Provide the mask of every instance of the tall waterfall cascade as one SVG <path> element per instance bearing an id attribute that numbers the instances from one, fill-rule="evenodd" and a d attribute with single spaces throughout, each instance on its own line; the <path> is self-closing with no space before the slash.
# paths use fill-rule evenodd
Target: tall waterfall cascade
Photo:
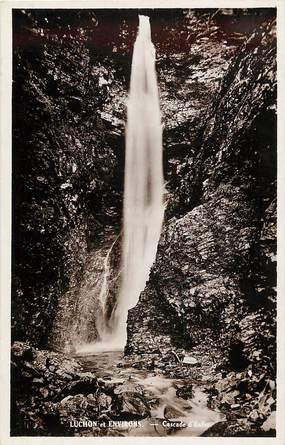
<path id="1" fill-rule="evenodd" d="M 136 304 L 149 276 L 150 270 L 155 258 L 162 225 L 164 212 L 163 195 L 164 191 L 162 149 L 162 131 L 158 89 L 155 65 L 155 49 L 152 43 L 149 17 L 139 15 L 139 28 L 134 47 L 131 72 L 130 89 L 127 107 L 126 145 L 123 222 L 122 271 L 122 282 L 115 317 L 116 328 L 115 333 L 118 343 L 124 346 L 126 342 L 126 324 L 128 310 Z"/>
<path id="2" fill-rule="evenodd" d="M 127 109 L 125 170 L 123 212 L 123 229 L 121 271 L 121 283 L 118 298 L 109 319 L 105 318 L 105 308 L 108 297 L 108 278 L 110 274 L 110 257 L 114 242 L 108 251 L 105 258 L 98 300 L 100 321 L 97 317 L 96 324 L 99 338 L 96 344 L 86 344 L 77 349 L 83 352 L 105 351 L 125 348 L 127 337 L 127 320 L 128 310 L 136 305 L 148 279 L 151 267 L 154 263 L 164 215 L 164 207 L 163 198 L 164 190 L 162 148 L 162 130 L 158 88 L 155 67 L 155 49 L 152 43 L 149 17 L 139 15 L 139 30 L 134 46 L 131 71 L 130 88 Z"/>

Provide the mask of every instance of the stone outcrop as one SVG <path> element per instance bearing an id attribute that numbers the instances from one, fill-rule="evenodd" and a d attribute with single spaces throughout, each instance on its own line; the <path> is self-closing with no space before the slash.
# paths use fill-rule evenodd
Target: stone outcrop
<path id="1" fill-rule="evenodd" d="M 276 219 L 276 56 L 275 23 L 270 20 L 254 32 L 232 60 L 222 82 L 215 100 L 208 112 L 205 126 L 201 131 L 200 145 L 179 166 L 176 192 L 170 194 L 168 214 L 170 218 L 165 224 L 149 280 L 136 306 L 129 311 L 126 354 L 162 353 L 172 347 L 188 350 L 202 343 L 218 346 L 224 355 L 223 368 L 235 372 L 249 370 L 254 379 L 261 379 L 260 388 L 274 378 L 275 369 Z M 180 209 L 174 217 L 176 207 Z"/>
<path id="2" fill-rule="evenodd" d="M 120 435 L 116 428 L 107 428 L 110 421 L 136 421 L 150 416 L 150 409 L 141 389 L 136 385 L 135 387 L 127 381 L 115 383 L 98 378 L 92 372 L 83 372 L 81 366 L 76 360 L 57 353 L 36 349 L 24 342 L 15 342 L 12 346 L 11 354 L 12 362 L 12 392 L 11 396 L 12 420 L 11 428 L 13 436 L 65 436 L 88 435 L 92 436 L 103 435 Z M 77 425 L 78 421 L 87 423 L 84 428 Z M 106 427 L 99 426 L 100 421 L 105 423 Z"/>
<path id="3" fill-rule="evenodd" d="M 190 347 L 198 344 L 209 336 L 218 334 L 228 321 L 233 323 L 238 305 L 242 305 L 242 295 L 239 284 L 241 274 L 246 270 L 250 246 L 255 233 L 254 212 L 244 193 L 237 188 L 225 185 L 220 187 L 212 197 L 211 201 L 197 207 L 182 218 L 169 223 L 161 238 L 155 265 L 152 269 L 150 281 L 141 296 L 138 306 L 130 311 L 129 324 L 130 336 L 128 345 L 134 346 L 134 352 L 140 352 L 140 342 L 144 337 L 135 331 L 132 338 L 132 315 L 138 327 L 138 316 L 142 320 L 143 330 L 147 338 L 146 344 L 149 352 L 158 345 L 157 334 L 168 339 L 170 345 L 176 343 L 178 347 Z M 168 329 L 158 330 L 162 322 L 161 317 Z M 149 316 L 145 318 L 145 313 L 142 307 L 147 307 Z M 139 341 L 136 347 L 135 339 L 137 334 Z M 149 337 L 153 337 L 153 342 L 149 341 Z M 250 220 L 251 226 L 247 227 Z"/>
<path id="4" fill-rule="evenodd" d="M 223 317 L 234 316 L 236 303 L 253 308 L 268 305 L 274 299 L 275 273 L 275 235 L 276 149 L 275 141 L 276 97 L 274 24 L 270 23 L 252 36 L 232 62 L 223 82 L 215 104 L 210 111 L 204 133 L 204 141 L 200 149 L 188 164 L 181 182 L 188 180 L 188 200 L 195 189 L 200 188 L 200 204 L 181 218 L 172 218 L 166 224 L 159 244 L 157 258 L 151 272 L 150 279 L 137 307 L 130 311 L 129 324 L 129 347 L 135 346 L 136 342 L 132 340 L 132 319 L 139 317 L 143 319 L 145 309 L 154 317 L 163 315 L 163 305 L 172 316 L 164 317 L 166 324 L 179 321 L 186 323 L 185 328 L 189 335 L 183 337 L 188 344 L 195 343 L 196 324 L 198 329 L 225 326 Z M 155 322 L 145 317 L 142 324 L 145 330 Z M 201 322 L 195 318 L 195 311 L 199 316 L 201 304 Z M 148 302 L 162 310 L 149 309 Z M 177 189 L 179 200 L 184 196 Z M 264 130 L 261 138 L 260 131 L 263 125 Z"/>

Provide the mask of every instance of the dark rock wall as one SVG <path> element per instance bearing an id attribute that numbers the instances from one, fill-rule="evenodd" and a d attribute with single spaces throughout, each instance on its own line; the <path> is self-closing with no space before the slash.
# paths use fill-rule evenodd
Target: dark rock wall
<path id="1" fill-rule="evenodd" d="M 74 21 L 83 22 L 75 13 L 69 20 L 70 34 L 67 39 L 66 18 L 64 14 L 59 15 L 24 11 L 15 11 L 14 16 L 13 131 L 13 292 L 12 304 L 13 338 L 28 339 L 38 345 L 45 345 L 53 322 L 58 296 L 80 280 L 87 256 L 88 249 L 98 241 L 103 227 L 116 225 L 119 220 L 121 201 L 122 181 L 118 174 L 121 164 L 122 132 L 117 123 L 108 121 L 103 115 L 104 107 L 110 104 L 115 90 L 118 99 L 118 86 L 113 81 L 113 90 L 108 85 L 111 76 L 102 60 L 102 56 L 91 51 L 86 44 L 84 30 Z M 75 28 L 78 33 L 75 37 L 71 33 Z M 93 24 L 91 15 L 88 20 Z"/>
<path id="2" fill-rule="evenodd" d="M 232 369 L 244 368 L 249 364 L 274 376 L 275 340 L 275 322 L 276 250 L 275 232 L 276 204 L 276 49 L 274 20 L 267 20 L 243 45 L 232 60 L 213 103 L 208 112 L 205 126 L 201 131 L 201 144 L 184 160 L 176 190 L 169 201 L 171 207 L 170 216 L 175 215 L 176 199 L 179 204 L 180 211 L 166 223 L 159 243 L 156 261 L 152 269 L 149 281 L 136 306 L 129 311 L 127 353 L 158 352 L 170 347 L 182 347 L 187 349 L 202 343 L 213 343 L 226 352 L 225 360 Z M 192 210 L 180 217 L 181 209 L 187 208 L 186 201 L 192 203 Z"/>

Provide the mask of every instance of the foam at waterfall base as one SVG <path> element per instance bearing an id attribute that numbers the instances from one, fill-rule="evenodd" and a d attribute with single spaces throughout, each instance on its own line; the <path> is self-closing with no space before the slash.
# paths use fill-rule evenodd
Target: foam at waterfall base
<path id="1" fill-rule="evenodd" d="M 75 346 L 75 353 L 80 355 L 81 354 L 90 354 L 90 355 L 102 352 L 119 351 L 123 351 L 124 347 L 121 342 L 116 339 L 112 338 L 113 339 L 83 344 L 81 344 L 77 346 Z"/>

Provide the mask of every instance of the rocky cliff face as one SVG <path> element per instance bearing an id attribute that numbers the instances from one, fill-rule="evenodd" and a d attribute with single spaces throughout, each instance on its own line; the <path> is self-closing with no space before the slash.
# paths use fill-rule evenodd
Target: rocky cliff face
<path id="1" fill-rule="evenodd" d="M 127 353 L 163 352 L 170 348 L 194 349 L 201 344 L 209 344 L 209 348 L 218 346 L 225 354 L 225 363 L 233 370 L 240 371 L 250 367 L 254 373 L 261 375 L 265 370 L 267 379 L 274 375 L 275 348 L 275 322 L 276 250 L 275 238 L 276 196 L 276 71 L 275 25 L 271 20 L 257 30 L 238 51 L 226 72 L 215 100 L 209 111 L 199 146 L 180 165 L 180 180 L 176 190 L 177 198 L 183 209 L 191 202 L 193 209 L 181 217 L 173 217 L 166 222 L 158 248 L 156 261 L 151 271 L 150 279 L 136 306 L 129 311 Z M 173 198 L 169 203 L 173 210 Z"/>
<path id="2" fill-rule="evenodd" d="M 60 11 L 58 17 L 46 11 L 17 11 L 14 16 L 15 36 L 14 40 L 13 135 L 13 260 L 14 289 L 12 303 L 13 337 L 17 339 L 28 339 L 38 345 L 46 345 L 51 331 L 59 296 L 80 282 L 90 248 L 101 240 L 102 228 L 115 227 L 119 220 L 122 185 L 122 174 L 118 175 L 122 164 L 122 130 L 115 118 L 109 123 L 107 110 L 115 95 L 118 101 L 121 82 L 112 82 L 114 69 L 110 74 L 108 69 L 110 60 L 102 61 L 102 55 L 91 51 L 86 44 L 87 25 L 79 13 L 71 14 L 67 27 L 65 14 Z M 90 12 L 84 15 L 92 25 L 93 16 Z"/>
<path id="3" fill-rule="evenodd" d="M 45 346 L 52 330 L 58 305 L 62 306 L 62 295 L 69 295 L 75 304 L 90 256 L 96 256 L 96 250 L 108 232 L 117 233 L 120 222 L 123 181 L 125 104 L 129 80 L 132 48 L 136 33 L 137 10 L 76 10 L 72 11 L 58 10 L 56 15 L 53 10 L 18 10 L 14 12 L 13 131 L 13 293 L 12 303 L 13 339 L 30 340 L 36 345 Z M 235 23 L 247 22 L 247 13 L 243 10 L 226 16 L 223 11 L 198 11 L 176 10 L 174 15 L 171 11 L 144 11 L 151 14 L 154 44 L 157 50 L 157 63 L 164 125 L 165 169 L 169 197 L 168 214 L 177 215 L 192 206 L 197 193 L 188 193 L 189 181 L 184 174 L 191 160 L 188 155 L 194 151 L 200 122 L 208 105 L 213 99 L 218 84 L 237 45 L 246 38 L 253 25 L 244 26 L 241 33 Z M 254 17 L 256 22 L 263 20 L 267 9 Z"/>

